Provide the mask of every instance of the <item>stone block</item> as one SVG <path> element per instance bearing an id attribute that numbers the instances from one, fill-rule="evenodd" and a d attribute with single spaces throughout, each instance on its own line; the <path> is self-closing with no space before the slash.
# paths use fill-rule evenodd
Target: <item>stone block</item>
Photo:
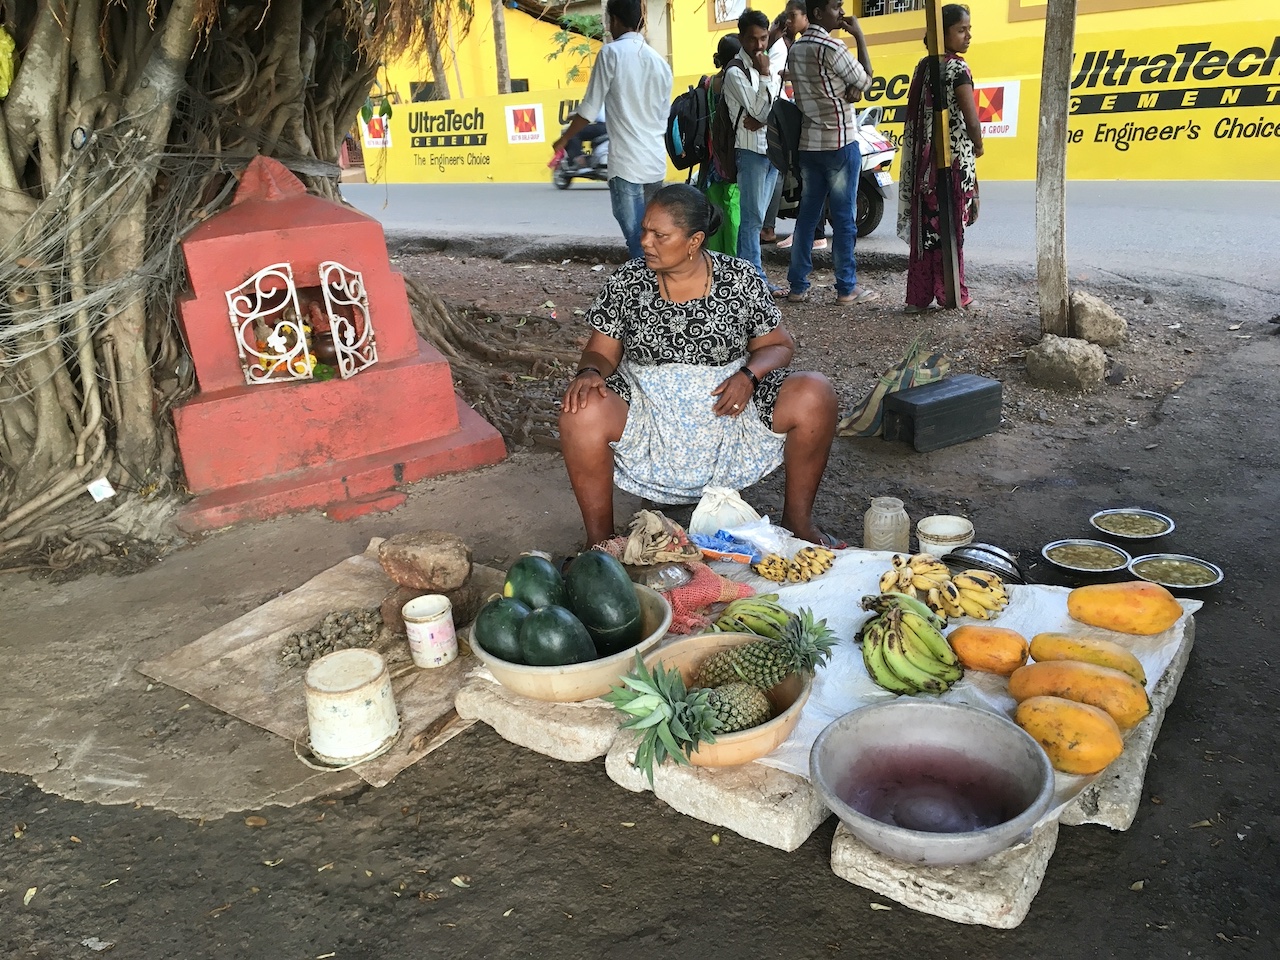
<path id="1" fill-rule="evenodd" d="M 730 829 L 746 838 L 786 851 L 796 850 L 830 814 L 817 789 L 802 777 L 757 763 L 721 768 L 682 766 L 669 762 L 656 768 L 652 788 L 645 773 L 634 766 L 636 738 L 629 734 L 619 735 L 606 756 L 606 773 L 617 784 L 635 792 L 648 790 L 677 811 L 710 824 Z"/>
<path id="2" fill-rule="evenodd" d="M 1070 299 L 1070 314 L 1071 330 L 1076 337 L 1102 346 L 1117 346 L 1123 343 L 1127 337 L 1128 321 L 1098 296 L 1082 292 L 1072 292 Z"/>
<path id="3" fill-rule="evenodd" d="M 832 838 L 831 870 L 839 877 L 917 911 L 957 922 L 1009 929 L 1018 926 L 1026 916 L 1042 882 L 1049 861 L 1056 846 L 1058 823 L 1055 819 L 1039 826 L 1028 841 L 973 864 L 946 867 L 921 867 L 880 854 L 854 836 L 842 822 Z"/>
<path id="4" fill-rule="evenodd" d="M 555 759 L 573 762 L 591 761 L 605 755 L 618 733 L 619 716 L 611 706 L 597 699 L 578 703 L 556 703 L 534 700 L 512 692 L 487 677 L 473 672 L 464 681 L 455 698 L 455 708 L 460 718 L 485 722 L 505 740 Z"/>
<path id="5" fill-rule="evenodd" d="M 1081 339 L 1060 337 L 1048 334 L 1026 352 L 1026 366 L 1028 377 L 1036 384 L 1052 388 L 1083 392 L 1094 391 L 1103 383 L 1106 369 L 1106 355 L 1101 347 Z"/>
<path id="6" fill-rule="evenodd" d="M 395 535 L 384 540 L 379 549 L 379 560 L 386 574 L 400 586 L 438 593 L 447 593 L 463 586 L 471 574 L 471 548 L 457 535 L 441 531 L 422 531 Z"/>
<path id="7" fill-rule="evenodd" d="M 1125 751 L 1070 804 L 1063 809 L 1060 819 L 1064 825 L 1100 824 L 1115 830 L 1126 830 L 1131 826 L 1141 804 L 1146 769 L 1164 717 L 1177 692 L 1180 680 L 1185 671 L 1194 642 L 1195 630 L 1194 617 L 1188 617 L 1182 639 L 1171 661 L 1150 693 L 1152 711 L 1127 735 Z"/>

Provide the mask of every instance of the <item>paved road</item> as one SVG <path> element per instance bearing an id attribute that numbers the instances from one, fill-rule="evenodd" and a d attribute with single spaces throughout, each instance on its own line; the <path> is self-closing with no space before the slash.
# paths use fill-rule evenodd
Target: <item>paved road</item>
<path id="1" fill-rule="evenodd" d="M 1068 185 L 1068 254 L 1073 274 L 1104 272 L 1124 276 L 1162 275 L 1243 285 L 1280 296 L 1280 182 L 1089 182 Z M 614 239 L 621 245 L 604 184 L 577 183 L 567 191 L 556 190 L 548 184 L 428 185 L 345 184 L 342 191 L 352 204 L 381 220 L 389 231 L 438 236 L 532 235 L 559 238 Z M 985 183 L 981 219 L 969 233 L 966 254 L 971 263 L 1034 264 L 1034 184 L 1029 182 Z M 906 247 L 894 234 L 889 211 L 884 224 L 859 246 L 869 252 L 905 252 Z"/>

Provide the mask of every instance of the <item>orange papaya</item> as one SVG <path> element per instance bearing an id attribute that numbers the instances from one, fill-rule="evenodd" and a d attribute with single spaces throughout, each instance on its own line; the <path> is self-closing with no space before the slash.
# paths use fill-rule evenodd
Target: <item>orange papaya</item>
<path id="1" fill-rule="evenodd" d="M 1062 660 L 1031 663 L 1015 670 L 1009 679 L 1009 692 L 1015 701 L 1021 702 L 1035 696 L 1055 696 L 1088 704 L 1106 710 L 1122 729 L 1132 727 L 1150 712 L 1150 702 L 1144 687 L 1127 674 L 1115 669 L 1077 661 Z"/>
<path id="2" fill-rule="evenodd" d="M 963 625 L 951 631 L 946 638 L 964 668 L 1007 676 L 1026 663 L 1028 655 L 1028 643 L 1022 635 L 1012 629 L 977 625 Z"/>
<path id="3" fill-rule="evenodd" d="M 1145 671 L 1142 664 L 1131 651 L 1119 644 L 1106 640 L 1060 633 L 1047 632 L 1035 635 L 1030 642 L 1030 656 L 1036 661 L 1074 660 L 1121 670 L 1143 685 L 1146 681 Z"/>
<path id="4" fill-rule="evenodd" d="M 1035 696 L 1020 702 L 1015 712 L 1015 722 L 1041 744 L 1055 769 L 1069 774 L 1088 775 L 1101 771 L 1123 752 L 1123 739 L 1118 725 L 1106 711 L 1094 706 L 1055 696 Z"/>
<path id="5" fill-rule="evenodd" d="M 1134 635 L 1156 635 L 1172 627 L 1182 615 L 1182 609 L 1176 598 L 1164 587 L 1144 580 L 1111 584 L 1095 584 L 1073 589 L 1068 596 L 1068 612 L 1071 617 L 1081 623 Z"/>

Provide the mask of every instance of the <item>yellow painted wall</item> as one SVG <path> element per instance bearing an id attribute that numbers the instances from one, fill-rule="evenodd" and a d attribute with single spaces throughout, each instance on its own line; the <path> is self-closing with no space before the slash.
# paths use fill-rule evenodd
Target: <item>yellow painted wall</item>
<path id="1" fill-rule="evenodd" d="M 1280 0 L 1079 0 L 1067 175 L 1074 179 L 1280 179 Z M 507 18 L 512 77 L 529 76 L 533 93 L 496 97 L 491 25 L 478 16 L 470 39 L 458 49 L 466 100 L 397 106 L 390 123 L 391 149 L 382 151 L 365 142 L 369 177 L 398 182 L 546 182 L 550 145 L 585 88 L 563 82 L 569 61 L 544 62 L 554 28 L 508 9 Z M 1034 179 L 1044 0 L 970 0 L 974 41 L 968 56 L 981 103 L 989 103 L 985 155 L 979 162 L 979 178 L 990 180 Z M 900 137 L 910 74 L 923 52 L 924 13 L 917 12 L 862 18 L 878 80 L 864 103 L 885 108 L 884 132 Z M 711 54 L 727 26 L 711 23 L 715 0 L 695 3 L 674 2 L 670 37 L 676 94 L 711 69 Z M 408 80 L 430 76 L 426 66 L 394 63 L 387 71 L 388 82 L 408 99 Z M 452 130 L 453 118 L 482 115 L 484 130 Z M 518 131 L 512 118 L 517 107 L 534 110 Z M 482 86 L 489 96 L 477 99 L 470 95 Z M 1102 68 L 1092 73 L 1086 69 L 1101 59 Z"/>

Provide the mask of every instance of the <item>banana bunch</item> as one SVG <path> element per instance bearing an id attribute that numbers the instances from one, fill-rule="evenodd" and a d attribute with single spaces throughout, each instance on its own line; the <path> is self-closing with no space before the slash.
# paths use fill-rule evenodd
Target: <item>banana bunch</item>
<path id="1" fill-rule="evenodd" d="M 827 548 L 809 545 L 801 548 L 790 560 L 778 554 L 768 554 L 752 566 L 753 571 L 766 579 L 776 582 L 807 582 L 827 571 L 834 564 L 835 553 Z"/>
<path id="2" fill-rule="evenodd" d="M 868 673 L 875 682 L 885 689 L 898 694 L 944 693 L 963 677 L 964 671 L 955 653 L 941 632 L 946 620 L 932 611 L 921 600 L 897 592 L 863 599 L 863 607 L 875 614 L 864 626 L 861 633 L 863 660 Z"/>
<path id="3" fill-rule="evenodd" d="M 879 588 L 882 594 L 898 592 L 922 601 L 935 613 L 944 619 L 968 616 L 988 620 L 1007 604 L 1008 599 L 1001 578 L 996 574 L 978 570 L 966 571 L 953 577 L 945 564 L 931 554 L 922 553 L 911 556 L 894 554 L 891 568 L 880 577 Z"/>
<path id="4" fill-rule="evenodd" d="M 991 619 L 1008 604 L 1008 596 L 1003 582 L 997 574 L 980 570 L 968 570 L 954 576 L 951 582 L 958 591 L 957 603 L 966 615 L 983 620 Z"/>
<path id="5" fill-rule="evenodd" d="M 731 601 L 709 628 L 713 632 L 752 633 L 769 639 L 780 640 L 786 625 L 793 615 L 787 610 L 777 604 L 778 594 L 763 594 Z"/>

